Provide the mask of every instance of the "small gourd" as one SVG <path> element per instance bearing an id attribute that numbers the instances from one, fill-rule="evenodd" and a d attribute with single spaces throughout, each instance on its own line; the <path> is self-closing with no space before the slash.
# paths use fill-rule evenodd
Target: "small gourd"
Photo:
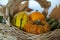
<path id="1" fill-rule="evenodd" d="M 53 18 L 46 18 L 46 20 L 49 24 L 50 26 L 50 30 L 53 31 L 59 27 L 59 25 L 58 27 L 59 23 L 57 19 Z"/>

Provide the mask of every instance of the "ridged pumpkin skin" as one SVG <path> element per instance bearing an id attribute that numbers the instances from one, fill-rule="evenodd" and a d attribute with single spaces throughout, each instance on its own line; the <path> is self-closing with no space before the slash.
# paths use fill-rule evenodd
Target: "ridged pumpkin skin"
<path id="1" fill-rule="evenodd" d="M 42 25 L 31 24 L 33 23 L 31 21 L 29 22 L 24 26 L 24 30 L 27 32 L 34 34 L 40 34 L 48 32 L 50 30 L 49 25 L 49 24 L 44 21 L 43 20 Z"/>
<path id="2" fill-rule="evenodd" d="M 32 12 L 32 14 L 30 14 L 29 19 L 33 21 L 38 20 L 44 20 L 45 18 L 43 14 L 39 12 Z"/>

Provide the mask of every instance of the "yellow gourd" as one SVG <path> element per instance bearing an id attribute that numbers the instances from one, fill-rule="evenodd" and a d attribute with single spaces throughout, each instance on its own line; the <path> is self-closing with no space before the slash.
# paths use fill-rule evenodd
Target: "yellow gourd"
<path id="1" fill-rule="evenodd" d="M 18 28 L 24 29 L 23 28 L 25 24 L 26 24 L 28 20 L 28 16 L 24 10 L 23 12 L 19 12 L 14 16 L 13 21 L 13 25 L 14 25 Z"/>

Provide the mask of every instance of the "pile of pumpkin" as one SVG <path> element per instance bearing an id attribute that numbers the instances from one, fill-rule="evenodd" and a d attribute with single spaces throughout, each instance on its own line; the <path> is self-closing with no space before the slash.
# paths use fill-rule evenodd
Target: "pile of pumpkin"
<path id="1" fill-rule="evenodd" d="M 58 28 L 60 28 L 60 24 L 59 23 L 56 19 L 52 18 L 45 18 L 43 14 L 40 12 L 32 12 L 29 16 L 24 10 L 23 12 L 19 12 L 14 16 L 13 21 L 12 20 L 13 25 L 22 30 L 29 33 L 36 34 L 41 34 L 46 33 L 50 31 L 52 31 Z"/>

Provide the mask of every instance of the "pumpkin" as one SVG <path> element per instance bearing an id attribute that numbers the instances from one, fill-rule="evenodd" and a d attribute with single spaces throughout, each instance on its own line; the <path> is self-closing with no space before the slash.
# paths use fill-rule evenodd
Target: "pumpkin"
<path id="1" fill-rule="evenodd" d="M 29 15 L 29 19 L 33 21 L 38 20 L 44 20 L 45 18 L 43 14 L 39 12 L 35 11 L 37 12 L 33 12 Z"/>
<path id="2" fill-rule="evenodd" d="M 30 21 L 26 24 L 25 23 L 24 30 L 24 31 L 34 34 L 40 34 L 48 32 L 50 30 L 49 25 L 46 21 L 42 21 L 41 24 L 38 25 L 33 23 L 34 22 Z"/>

